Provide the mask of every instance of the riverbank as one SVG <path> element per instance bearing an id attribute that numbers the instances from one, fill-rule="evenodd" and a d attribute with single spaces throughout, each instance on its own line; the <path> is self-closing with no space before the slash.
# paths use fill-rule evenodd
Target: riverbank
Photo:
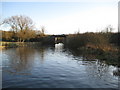
<path id="1" fill-rule="evenodd" d="M 115 66 L 120 67 L 120 60 L 119 62 L 120 56 L 119 54 L 120 52 L 118 48 L 114 50 L 115 49 L 110 49 L 106 50 L 98 48 L 86 47 L 82 47 L 77 49 L 67 48 L 69 49 L 70 49 L 70 50 L 72 53 L 73 54 L 76 56 L 84 56 L 85 61 L 86 60 L 91 60 L 89 61 L 94 60 L 96 60 L 97 59 L 101 61 L 101 62 L 105 62 L 106 64 Z"/>
<path id="2" fill-rule="evenodd" d="M 0 50 L 6 47 L 4 46 L 0 46 Z"/>
<path id="3" fill-rule="evenodd" d="M 41 42 L 0 42 L 0 47 L 3 48 L 9 48 L 22 47 L 37 47 L 41 45 Z"/>
<path id="4" fill-rule="evenodd" d="M 120 57 L 119 53 L 120 53 L 119 49 L 119 45 L 118 41 L 119 33 L 112 33 L 108 32 L 110 33 L 86 33 L 80 34 L 80 33 L 72 35 L 69 35 L 67 38 L 67 47 L 73 51 L 74 53 L 74 51 L 78 51 L 78 52 L 83 54 L 84 55 L 89 55 L 87 56 L 92 55 L 92 56 L 94 55 L 96 59 L 98 59 L 102 61 L 106 61 L 106 63 L 111 64 L 109 65 L 120 66 L 120 60 L 119 62 Z M 90 58 L 89 56 L 88 58 Z"/>

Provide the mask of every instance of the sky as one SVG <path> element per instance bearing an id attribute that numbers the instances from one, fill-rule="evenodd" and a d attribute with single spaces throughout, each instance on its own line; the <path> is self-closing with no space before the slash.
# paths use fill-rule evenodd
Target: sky
<path id="1" fill-rule="evenodd" d="M 23 15 L 27 16 L 31 18 L 35 24 L 36 29 L 40 30 L 43 25 L 45 28 L 45 32 L 48 34 L 69 34 L 74 33 L 78 31 L 81 33 L 88 32 L 96 32 L 100 31 L 104 29 L 109 25 L 110 25 L 114 28 L 114 32 L 116 32 L 118 27 L 118 0 L 74 0 L 74 2 L 71 0 L 67 1 L 67 0 L 58 1 L 52 0 L 48 2 L 48 0 L 42 0 L 38 1 L 38 0 L 33 1 L 27 0 L 23 2 L 20 1 L 16 2 L 14 1 L 16 0 L 12 0 L 8 2 L 8 0 L 4 0 L 0 3 L 0 7 L 2 4 L 2 14 L 0 14 L 1 15 L 3 21 L 6 18 L 16 15 Z M 10 28 L 2 25 L 0 29 L 4 29 L 7 30 Z"/>

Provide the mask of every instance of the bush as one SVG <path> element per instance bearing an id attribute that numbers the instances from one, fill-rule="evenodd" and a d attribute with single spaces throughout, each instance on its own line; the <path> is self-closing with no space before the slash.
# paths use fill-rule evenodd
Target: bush
<path id="1" fill-rule="evenodd" d="M 95 48 L 102 47 L 105 45 L 106 46 L 107 44 L 107 47 L 109 43 L 108 38 L 106 38 L 104 34 L 100 33 L 85 33 L 83 34 L 76 34 L 71 36 L 71 35 L 68 36 L 67 41 L 67 46 L 71 48 L 77 49 L 81 47 L 88 47 L 86 46 L 90 47 L 94 48 L 93 47 Z"/>

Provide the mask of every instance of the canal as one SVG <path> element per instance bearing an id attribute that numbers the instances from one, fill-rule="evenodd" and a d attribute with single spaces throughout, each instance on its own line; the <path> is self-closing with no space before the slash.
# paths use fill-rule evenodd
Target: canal
<path id="1" fill-rule="evenodd" d="M 56 44 L 55 47 L 41 47 L 37 48 L 29 47 L 24 47 L 14 48 L 4 49 L 3 48 L 1 57 L 2 59 L 2 87 L 5 88 L 118 88 L 118 76 L 113 75 L 113 73 L 116 69 L 117 71 L 117 67 L 110 65 L 108 65 L 104 62 L 99 61 L 101 60 L 95 59 L 87 59 L 82 56 L 83 55 L 78 56 L 73 54 L 70 50 L 66 49 L 65 49 L 63 44 Z"/>

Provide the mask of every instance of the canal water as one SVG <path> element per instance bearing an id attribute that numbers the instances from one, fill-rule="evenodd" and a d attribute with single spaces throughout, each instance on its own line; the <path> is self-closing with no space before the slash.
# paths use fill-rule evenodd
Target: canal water
<path id="1" fill-rule="evenodd" d="M 118 88 L 118 76 L 114 76 L 113 73 L 117 68 L 111 65 L 108 65 L 103 62 L 101 62 L 97 59 L 86 59 L 81 56 L 74 55 L 70 50 L 63 48 L 63 44 L 56 44 L 55 47 L 41 47 L 37 48 L 27 47 L 11 48 L 7 49 L 3 49 L 2 52 L 1 59 L 2 57 L 2 87 L 5 88 Z"/>

